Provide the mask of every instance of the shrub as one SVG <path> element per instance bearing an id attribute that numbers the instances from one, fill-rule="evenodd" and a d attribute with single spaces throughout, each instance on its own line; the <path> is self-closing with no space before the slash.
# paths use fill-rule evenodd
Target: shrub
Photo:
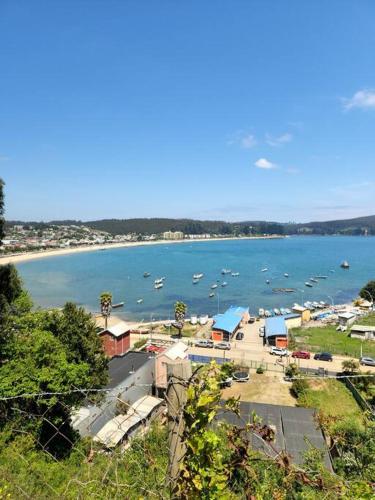
<path id="1" fill-rule="evenodd" d="M 263 374 L 265 372 L 265 368 L 263 366 L 259 366 L 256 370 L 256 373 L 259 374 Z"/>
<path id="2" fill-rule="evenodd" d="M 294 381 L 291 388 L 291 393 L 297 398 L 305 394 L 309 387 L 309 386 L 308 382 L 304 379 L 301 378 Z"/>
<path id="3" fill-rule="evenodd" d="M 285 371 L 285 375 L 288 377 L 295 377 L 299 372 L 298 366 L 294 363 L 292 363 L 286 367 Z"/>
<path id="4" fill-rule="evenodd" d="M 146 344 L 147 340 L 145 339 L 141 339 L 135 342 L 133 347 L 135 348 L 133 349 L 140 349 Z"/>

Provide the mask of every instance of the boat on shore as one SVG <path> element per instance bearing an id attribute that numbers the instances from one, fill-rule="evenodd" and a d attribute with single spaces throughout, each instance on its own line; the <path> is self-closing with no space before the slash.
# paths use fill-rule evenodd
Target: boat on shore
<path id="1" fill-rule="evenodd" d="M 265 312 L 263 308 L 259 308 L 259 309 L 258 313 L 259 317 L 264 317 Z"/>

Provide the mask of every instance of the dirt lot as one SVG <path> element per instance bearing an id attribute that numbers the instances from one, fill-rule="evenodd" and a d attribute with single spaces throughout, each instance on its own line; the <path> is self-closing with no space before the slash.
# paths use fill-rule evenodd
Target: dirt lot
<path id="1" fill-rule="evenodd" d="M 287 406 L 296 406 L 296 400 L 290 395 L 290 383 L 285 382 L 280 376 L 271 374 L 261 374 L 251 373 L 249 381 L 244 383 L 233 382 L 232 387 L 224 389 L 222 395 L 224 400 L 230 397 L 238 397 L 239 395 L 242 401 L 263 403 L 284 405 Z"/>

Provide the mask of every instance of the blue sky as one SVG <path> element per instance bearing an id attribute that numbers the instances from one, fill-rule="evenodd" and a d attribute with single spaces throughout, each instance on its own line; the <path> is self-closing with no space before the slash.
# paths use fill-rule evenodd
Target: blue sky
<path id="1" fill-rule="evenodd" d="M 340 0 L 305 2 L 298 0 L 156 1 L 66 0 L 57 2 L 32 0 L 0 0 L 0 175 L 6 182 L 7 218 L 33 220 L 119 218 L 160 216 L 236 220 L 264 219 L 282 221 L 321 220 L 375 214 L 375 3 L 371 0 Z"/>

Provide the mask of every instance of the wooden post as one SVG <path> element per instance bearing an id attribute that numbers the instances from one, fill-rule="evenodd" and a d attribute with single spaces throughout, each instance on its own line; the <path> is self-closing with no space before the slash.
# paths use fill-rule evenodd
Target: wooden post
<path id="1" fill-rule="evenodd" d="M 191 364 L 189 360 L 184 360 L 179 363 L 167 365 L 168 383 L 167 395 L 168 421 L 169 447 L 169 462 L 167 480 L 170 486 L 171 496 L 173 499 L 179 472 L 180 465 L 185 453 L 185 446 L 182 439 L 185 427 L 185 422 L 181 411 L 187 399 L 187 390 L 186 383 L 191 376 Z"/>

